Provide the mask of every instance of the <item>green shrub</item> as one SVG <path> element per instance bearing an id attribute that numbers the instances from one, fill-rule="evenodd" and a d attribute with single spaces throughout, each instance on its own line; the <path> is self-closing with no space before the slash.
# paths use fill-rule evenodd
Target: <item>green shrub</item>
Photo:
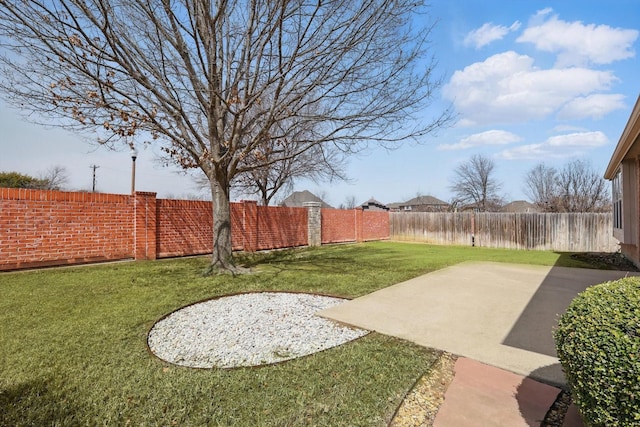
<path id="1" fill-rule="evenodd" d="M 554 334 L 558 356 L 563 368 L 574 399 L 587 425 L 596 426 L 640 426 L 640 278 L 633 277 L 590 287 L 575 298 L 565 314 L 561 316 L 558 326 Z"/>

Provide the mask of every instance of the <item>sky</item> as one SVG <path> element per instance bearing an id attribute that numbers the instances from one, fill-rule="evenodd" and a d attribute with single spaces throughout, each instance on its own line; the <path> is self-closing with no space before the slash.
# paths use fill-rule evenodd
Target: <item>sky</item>
<path id="1" fill-rule="evenodd" d="M 559 1 L 435 0 L 429 3 L 431 18 L 437 21 L 431 35 L 430 51 L 437 61 L 436 74 L 442 77 L 443 85 L 424 114 L 425 120 L 452 105 L 456 120 L 452 125 L 422 139 L 419 143 L 409 142 L 392 151 L 373 147 L 366 152 L 350 158 L 346 170 L 349 181 L 328 183 L 296 182 L 295 190 L 309 190 L 336 207 L 353 197 L 360 203 L 373 198 L 383 203 L 402 202 L 419 195 L 430 195 L 446 201 L 453 199 L 451 187 L 455 168 L 478 153 L 489 158 L 495 163 L 495 179 L 502 185 L 500 193 L 506 201 L 525 200 L 525 174 L 541 162 L 558 168 L 575 159 L 586 160 L 598 173 L 603 174 L 640 92 L 640 0 L 565 0 Z M 116 153 L 95 145 L 86 137 L 73 134 L 58 128 L 47 128 L 25 119 L 24 114 L 0 101 L 0 171 L 15 171 L 35 176 L 54 166 L 64 166 L 69 174 L 68 190 L 92 190 L 94 165 L 96 165 L 96 191 L 127 194 L 131 186 L 131 159 L 128 148 Z M 173 167 L 162 166 L 152 146 L 139 151 L 136 163 L 136 190 L 156 192 L 160 198 L 203 197 L 206 193 L 198 189 L 190 176 Z"/>

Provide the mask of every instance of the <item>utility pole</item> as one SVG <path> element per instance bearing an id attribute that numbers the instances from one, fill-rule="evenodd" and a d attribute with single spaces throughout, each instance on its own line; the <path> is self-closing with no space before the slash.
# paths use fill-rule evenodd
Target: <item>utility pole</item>
<path id="1" fill-rule="evenodd" d="M 93 179 L 92 192 L 95 192 L 96 184 L 96 169 L 100 167 L 100 166 L 94 164 L 89 167 L 93 170 Z"/>

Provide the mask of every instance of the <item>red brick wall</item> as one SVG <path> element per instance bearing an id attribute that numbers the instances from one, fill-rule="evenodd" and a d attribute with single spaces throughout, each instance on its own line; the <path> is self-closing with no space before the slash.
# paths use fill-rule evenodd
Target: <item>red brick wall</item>
<path id="1" fill-rule="evenodd" d="M 363 211 L 359 209 L 348 210 L 328 209 L 321 209 L 322 221 L 322 244 L 338 243 L 345 242 L 358 242 L 374 240 L 384 240 L 390 238 L 390 230 L 389 213 L 385 211 Z"/>
<path id="2" fill-rule="evenodd" d="M 348 242 L 352 242 L 356 241 L 356 217 L 358 213 L 363 211 L 355 210 L 322 209 L 321 214 L 322 244 Z"/>
<path id="3" fill-rule="evenodd" d="M 92 193 L 80 193 L 0 188 L 0 271 L 39 266 L 59 265 L 132 258 L 142 259 L 210 253 L 213 245 L 212 229 L 213 215 L 211 202 L 156 199 L 156 193 L 137 192 L 135 196 Z M 232 245 L 234 250 L 254 251 L 259 250 L 303 246 L 308 244 L 308 212 L 306 208 L 261 207 L 252 201 L 231 204 Z M 387 212 L 364 212 L 360 210 L 322 209 L 322 243 L 335 243 L 389 238 L 389 217 Z"/>
<path id="4" fill-rule="evenodd" d="M 258 238 L 257 220 L 258 211 L 257 204 L 254 200 L 238 203 L 231 203 L 231 218 L 232 246 L 233 250 L 237 250 L 256 251 Z"/>
<path id="5" fill-rule="evenodd" d="M 307 214 L 308 210 L 304 208 L 258 206 L 258 221 L 257 225 L 258 235 L 257 249 L 259 250 L 303 246 L 308 244 Z"/>
<path id="6" fill-rule="evenodd" d="M 386 240 L 390 238 L 390 218 L 388 212 L 378 211 L 362 211 L 362 216 L 361 241 L 379 240 Z"/>
<path id="7" fill-rule="evenodd" d="M 213 214 L 211 202 L 186 200 L 156 199 L 156 237 L 157 257 L 165 257 L 211 253 L 213 244 Z"/>
<path id="8" fill-rule="evenodd" d="M 8 270 L 36 266 L 59 265 L 129 258 L 133 256 L 133 204 L 130 196 L 92 193 L 80 193 L 0 188 L 0 270 Z"/>

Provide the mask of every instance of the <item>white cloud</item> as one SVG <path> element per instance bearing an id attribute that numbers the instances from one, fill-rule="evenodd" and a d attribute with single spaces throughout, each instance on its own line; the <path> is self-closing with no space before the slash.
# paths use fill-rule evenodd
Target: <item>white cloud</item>
<path id="1" fill-rule="evenodd" d="M 521 25 L 519 21 L 515 21 L 510 27 L 499 25 L 495 25 L 491 23 L 486 23 L 480 27 L 468 33 L 464 40 L 464 46 L 473 46 L 477 49 L 489 44 L 494 41 L 502 39 L 510 32 L 516 31 Z"/>
<path id="2" fill-rule="evenodd" d="M 562 124 L 555 126 L 552 130 L 552 132 L 556 133 L 569 132 L 583 132 L 587 130 L 585 128 L 573 125 L 563 124 Z"/>
<path id="3" fill-rule="evenodd" d="M 592 132 L 584 132 L 553 136 L 547 139 L 545 143 L 551 147 L 568 147 L 572 148 L 579 147 L 597 147 L 606 145 L 609 141 L 605 134 L 599 131 Z"/>
<path id="4" fill-rule="evenodd" d="M 458 142 L 453 144 L 442 144 L 438 146 L 438 150 L 458 150 L 482 146 L 499 145 L 505 145 L 521 141 L 521 137 L 511 132 L 500 130 L 491 130 L 471 135 L 462 139 Z"/>
<path id="5" fill-rule="evenodd" d="M 542 70 L 535 67 L 533 58 L 510 51 L 494 55 L 481 62 L 475 63 L 455 72 L 443 89 L 443 95 L 454 103 L 457 110 L 468 124 L 483 124 L 528 121 L 532 119 L 541 119 L 547 117 L 578 96 L 584 96 L 607 89 L 616 79 L 612 71 L 599 71 L 576 67 L 561 69 Z"/>
<path id="6" fill-rule="evenodd" d="M 538 50 L 558 54 L 556 66 L 560 67 L 573 66 L 581 66 L 591 64 L 609 64 L 616 61 L 634 57 L 633 44 L 638 37 L 640 31 L 632 29 L 613 28 L 607 25 L 584 24 L 579 21 L 568 22 L 558 19 L 557 15 L 552 14 L 552 10 L 547 8 L 539 12 L 517 40 L 519 42 L 533 43 Z"/>
<path id="7" fill-rule="evenodd" d="M 544 149 L 544 144 L 530 144 L 503 151 L 497 155 L 497 157 L 508 160 L 517 160 L 536 159 L 540 159 L 549 158 L 548 150 Z"/>
<path id="8" fill-rule="evenodd" d="M 532 159 L 544 159 L 573 157 L 583 153 L 587 150 L 606 145 L 609 141 L 605 134 L 599 131 L 581 132 L 552 136 L 542 143 L 525 145 L 511 149 L 505 150 L 498 154 L 498 157 L 509 160 Z"/>
<path id="9" fill-rule="evenodd" d="M 579 97 L 570 101 L 562 107 L 558 114 L 558 118 L 565 120 L 569 120 L 586 118 L 599 119 L 603 117 L 612 111 L 625 108 L 624 100 L 625 96 L 620 94 L 595 94 L 584 97 Z"/>
<path id="10" fill-rule="evenodd" d="M 533 22 L 543 22 L 545 16 L 549 15 L 553 13 L 553 9 L 551 7 L 547 7 L 538 11 L 537 11 L 536 15 L 533 16 L 532 21 Z"/>

